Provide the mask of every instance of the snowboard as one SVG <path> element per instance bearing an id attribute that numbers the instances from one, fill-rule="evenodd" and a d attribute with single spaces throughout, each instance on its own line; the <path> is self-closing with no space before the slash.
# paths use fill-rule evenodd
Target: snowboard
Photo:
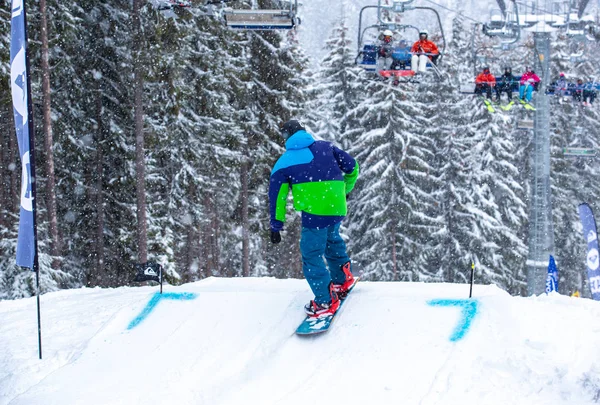
<path id="1" fill-rule="evenodd" d="M 307 316 L 304 320 L 298 327 L 296 330 L 296 335 L 312 335 L 322 333 L 327 331 L 330 327 L 332 323 L 335 318 L 339 313 L 342 307 L 348 298 L 351 292 L 356 285 L 359 280 L 359 277 L 355 277 L 355 282 L 349 289 L 346 295 L 341 299 L 339 308 L 333 315 L 329 315 L 320 317 L 311 317 Z"/>

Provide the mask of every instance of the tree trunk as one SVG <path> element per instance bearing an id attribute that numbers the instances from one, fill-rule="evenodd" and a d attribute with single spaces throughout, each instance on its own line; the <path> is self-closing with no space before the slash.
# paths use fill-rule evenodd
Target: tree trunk
<path id="1" fill-rule="evenodd" d="M 250 274 L 249 267 L 249 236 L 248 205 L 248 160 L 246 156 L 244 156 L 241 166 L 241 180 L 242 192 L 241 199 L 242 205 L 241 209 L 242 229 L 242 275 L 247 278 Z"/>
<path id="2" fill-rule="evenodd" d="M 212 198 L 207 192 L 204 197 L 203 205 L 207 216 L 211 220 L 203 228 L 201 232 L 202 236 L 202 243 L 203 257 L 205 268 L 205 274 L 207 277 L 215 275 L 219 275 L 219 250 L 218 245 L 219 235 L 218 230 L 219 226 L 218 211 Z"/>
<path id="3" fill-rule="evenodd" d="M 50 238 L 50 253 L 55 258 L 52 263 L 52 268 L 56 269 L 60 267 L 60 261 L 58 258 L 61 254 L 61 242 L 58 229 L 57 208 L 55 189 L 55 176 L 53 152 L 53 142 L 51 112 L 50 74 L 49 63 L 48 40 L 47 13 L 46 0 L 40 0 L 41 28 L 41 44 L 42 56 L 41 60 L 42 76 L 43 112 L 43 124 L 45 152 L 46 156 L 46 174 L 47 178 L 46 187 L 46 202 L 48 214 Z"/>
<path id="4" fill-rule="evenodd" d="M 103 191 L 103 149 L 104 130 L 102 115 L 103 110 L 102 101 L 102 95 L 100 89 L 100 84 L 97 80 L 96 103 L 96 111 L 97 133 L 96 140 L 95 173 L 96 177 L 95 186 L 95 201 L 96 217 L 97 221 L 96 225 L 95 252 L 96 257 L 95 268 L 95 272 L 103 285 L 108 285 L 108 281 L 106 278 L 104 263 L 104 214 Z"/>
<path id="5" fill-rule="evenodd" d="M 396 224 L 392 219 L 391 228 L 391 232 L 392 254 L 393 276 L 394 281 L 398 281 L 397 264 L 396 241 Z"/>
<path id="6" fill-rule="evenodd" d="M 134 72 L 134 112 L 136 147 L 136 163 L 137 219 L 138 253 L 138 259 L 141 264 L 147 262 L 147 235 L 146 212 L 145 187 L 144 137 L 143 126 L 143 89 L 144 83 L 142 69 L 142 41 L 140 17 L 140 4 L 141 0 L 133 0 L 133 30 L 134 40 L 133 44 L 134 50 L 133 68 Z"/>

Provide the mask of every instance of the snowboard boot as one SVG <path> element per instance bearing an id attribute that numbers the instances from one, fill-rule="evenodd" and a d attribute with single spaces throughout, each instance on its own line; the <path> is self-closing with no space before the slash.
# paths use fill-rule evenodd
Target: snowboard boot
<path id="1" fill-rule="evenodd" d="M 348 293 L 349 289 L 353 286 L 355 282 L 355 278 L 351 272 L 351 262 L 349 261 L 341 266 L 341 268 L 345 276 L 345 281 L 341 284 L 333 284 L 333 291 L 335 291 L 340 299 L 344 299 Z"/>
<path id="2" fill-rule="evenodd" d="M 325 316 L 334 315 L 339 308 L 340 304 L 340 300 L 337 294 L 333 288 L 333 283 L 330 283 L 329 288 L 331 299 L 330 303 L 326 303 L 318 304 L 315 300 L 311 300 L 305 307 L 305 311 L 309 317 L 318 317 Z"/>

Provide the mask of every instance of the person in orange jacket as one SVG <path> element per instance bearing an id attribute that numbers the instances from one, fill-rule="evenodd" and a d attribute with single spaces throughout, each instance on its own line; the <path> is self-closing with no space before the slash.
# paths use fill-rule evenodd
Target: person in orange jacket
<path id="1" fill-rule="evenodd" d="M 439 56 L 439 51 L 436 45 L 432 41 L 428 40 L 428 34 L 427 30 L 421 30 L 419 34 L 419 40 L 414 43 L 411 49 L 412 56 L 411 61 L 411 69 L 416 73 L 426 71 L 426 65 L 429 60 L 435 64 Z"/>
<path id="2" fill-rule="evenodd" d="M 485 92 L 488 99 L 492 99 L 492 88 L 494 88 L 496 84 L 495 76 L 491 74 L 489 67 L 485 66 L 483 70 L 476 78 L 475 83 L 476 83 L 475 94 L 482 94 Z"/>

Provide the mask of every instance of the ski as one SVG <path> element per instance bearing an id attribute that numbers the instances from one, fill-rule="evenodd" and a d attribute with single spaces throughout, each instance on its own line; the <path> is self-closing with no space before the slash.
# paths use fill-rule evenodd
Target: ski
<path id="1" fill-rule="evenodd" d="M 493 113 L 495 112 L 495 108 L 493 106 L 491 101 L 483 97 L 481 97 L 488 111 L 488 112 Z"/>
<path id="2" fill-rule="evenodd" d="M 508 104 L 504 105 L 500 105 L 500 108 L 505 111 L 509 111 L 512 107 L 514 105 L 514 101 L 512 99 Z"/>
<path id="3" fill-rule="evenodd" d="M 531 111 L 535 111 L 536 110 L 535 107 L 528 102 L 522 99 L 519 99 L 520 102 L 522 106 L 526 109 Z"/>
<path id="4" fill-rule="evenodd" d="M 296 335 L 310 335 L 322 333 L 327 331 L 335 318 L 339 313 L 343 305 L 346 301 L 351 292 L 356 285 L 359 280 L 359 277 L 355 277 L 355 282 L 349 289 L 345 296 L 341 299 L 339 307 L 337 311 L 333 315 L 329 315 L 320 317 L 312 317 L 306 316 L 306 317 L 296 330 Z"/>

